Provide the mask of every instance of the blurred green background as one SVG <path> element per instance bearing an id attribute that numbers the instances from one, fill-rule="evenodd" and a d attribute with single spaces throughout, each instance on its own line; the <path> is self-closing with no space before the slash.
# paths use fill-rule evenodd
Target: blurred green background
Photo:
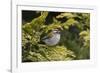
<path id="1" fill-rule="evenodd" d="M 90 13 L 86 13 L 70 12 L 57 12 L 39 11 L 34 11 L 22 10 L 22 62 L 32 62 L 49 61 L 62 61 L 77 60 L 81 60 L 90 59 Z M 53 46 L 49 46 L 44 43 L 41 41 L 41 37 L 46 34 L 50 31 L 59 27 L 60 27 L 64 30 L 61 31 L 61 37 L 60 41 L 57 45 Z"/>

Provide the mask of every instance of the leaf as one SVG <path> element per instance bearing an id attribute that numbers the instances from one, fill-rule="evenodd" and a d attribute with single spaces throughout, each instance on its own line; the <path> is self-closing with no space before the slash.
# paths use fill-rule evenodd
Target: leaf
<path id="1" fill-rule="evenodd" d="M 62 13 L 59 15 L 55 17 L 58 18 L 65 18 L 63 17 L 69 18 L 73 18 L 75 16 L 71 13 L 65 12 L 67 13 Z"/>
<path id="2" fill-rule="evenodd" d="M 70 19 L 68 19 L 66 23 L 66 24 L 70 26 L 71 24 L 73 26 L 74 25 L 79 22 L 77 22 L 77 21 L 72 18 Z"/>

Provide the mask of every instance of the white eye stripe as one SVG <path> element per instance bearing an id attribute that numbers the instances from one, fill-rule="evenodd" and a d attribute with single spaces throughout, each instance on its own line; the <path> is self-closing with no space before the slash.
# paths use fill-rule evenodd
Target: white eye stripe
<path id="1" fill-rule="evenodd" d="M 60 33 L 60 31 L 58 30 L 54 30 L 53 33 Z"/>

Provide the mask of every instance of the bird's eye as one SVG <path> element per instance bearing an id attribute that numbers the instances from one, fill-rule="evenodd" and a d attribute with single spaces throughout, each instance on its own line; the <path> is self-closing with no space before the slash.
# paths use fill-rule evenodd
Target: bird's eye
<path id="1" fill-rule="evenodd" d="M 60 31 L 58 31 L 56 32 L 60 34 Z"/>

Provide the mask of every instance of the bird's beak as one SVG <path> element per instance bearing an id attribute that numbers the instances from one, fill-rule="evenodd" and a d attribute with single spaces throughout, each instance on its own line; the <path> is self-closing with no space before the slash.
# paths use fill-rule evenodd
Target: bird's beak
<path id="1" fill-rule="evenodd" d="M 61 31 L 58 31 L 59 34 L 61 34 Z"/>

